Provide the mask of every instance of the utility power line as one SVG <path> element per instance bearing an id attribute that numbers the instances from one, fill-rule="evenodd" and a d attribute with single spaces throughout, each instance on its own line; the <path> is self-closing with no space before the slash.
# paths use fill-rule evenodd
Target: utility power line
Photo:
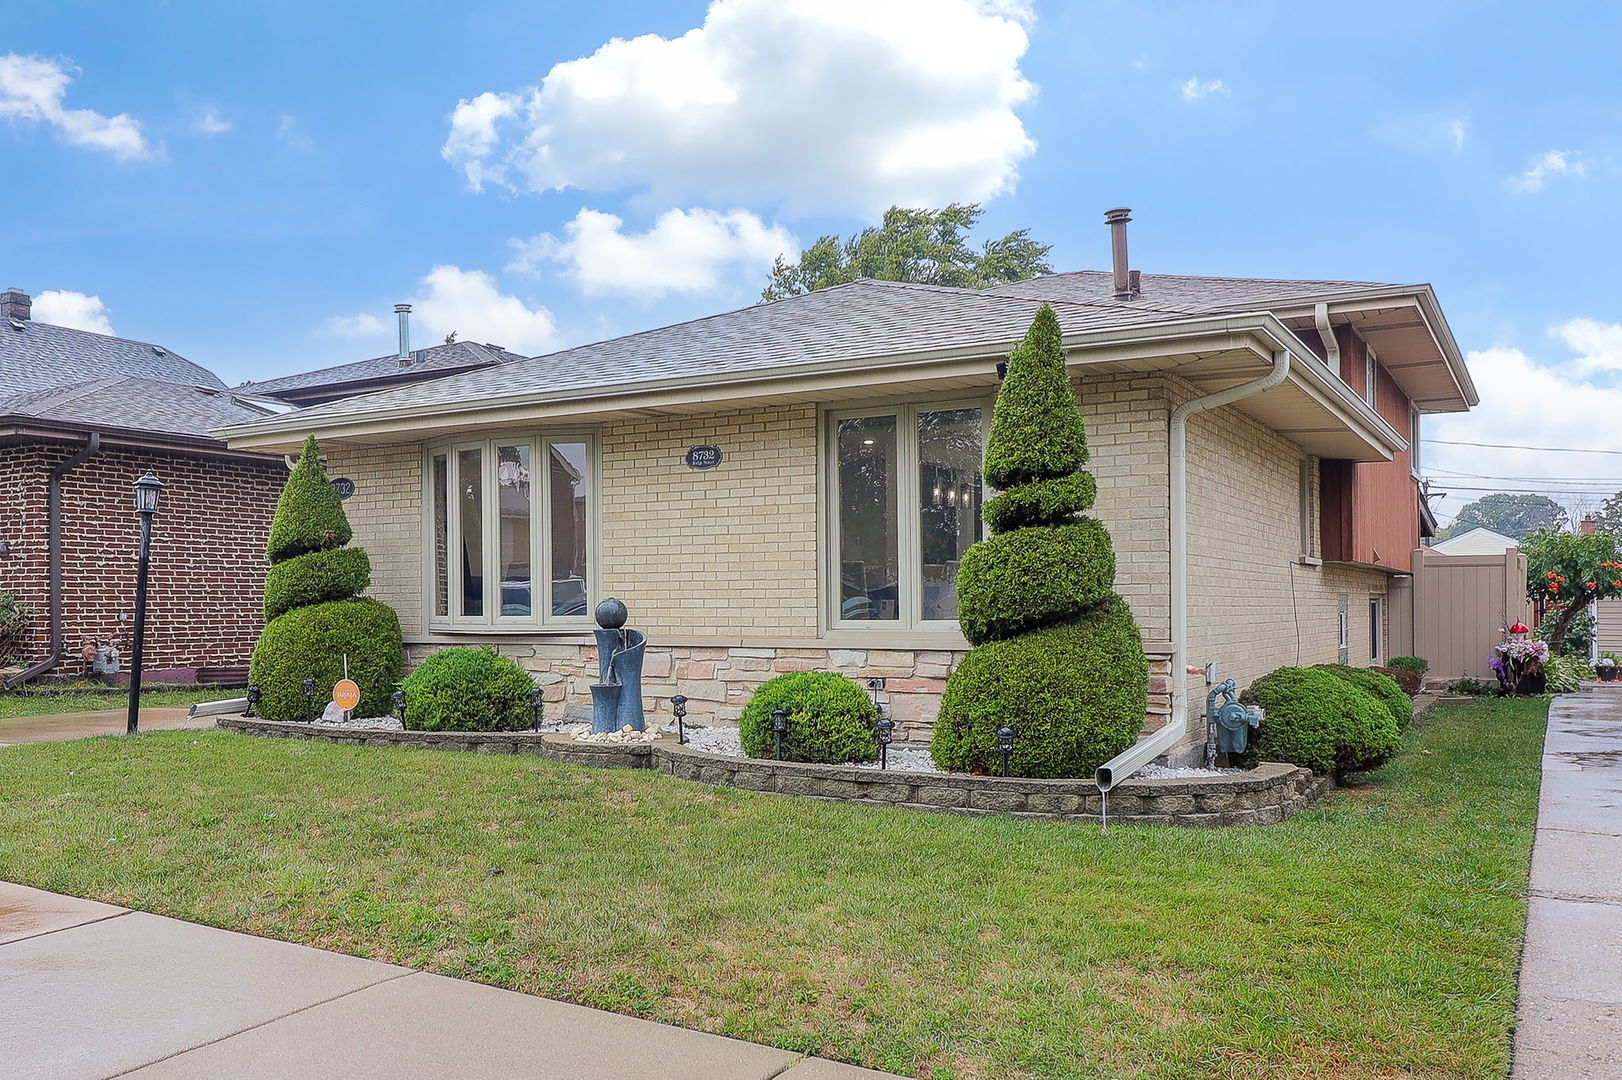
<path id="1" fill-rule="evenodd" d="M 1549 452 L 1622 455 L 1622 449 L 1601 449 L 1533 446 L 1521 444 L 1509 444 L 1430 439 L 1421 439 L 1423 443 L 1438 445 L 1461 446 L 1484 448 L 1526 450 Z"/>

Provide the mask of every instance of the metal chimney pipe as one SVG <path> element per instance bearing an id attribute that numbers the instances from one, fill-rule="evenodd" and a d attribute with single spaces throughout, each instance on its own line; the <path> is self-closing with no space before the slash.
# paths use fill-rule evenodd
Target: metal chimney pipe
<path id="1" fill-rule="evenodd" d="M 394 308 L 398 322 L 398 360 L 401 367 L 408 366 L 411 361 L 411 356 L 409 340 L 409 317 L 411 310 L 411 304 L 396 304 Z"/>
<path id="2" fill-rule="evenodd" d="M 1115 299 L 1130 299 L 1135 295 L 1130 278 L 1126 226 L 1130 220 L 1130 208 L 1118 207 L 1106 210 L 1105 219 L 1111 230 L 1113 288 Z"/>

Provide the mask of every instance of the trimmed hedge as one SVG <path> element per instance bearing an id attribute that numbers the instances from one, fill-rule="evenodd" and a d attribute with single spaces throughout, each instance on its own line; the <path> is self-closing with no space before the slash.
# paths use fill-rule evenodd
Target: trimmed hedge
<path id="1" fill-rule="evenodd" d="M 403 688 L 406 695 L 406 725 L 409 730 L 436 731 L 512 731 L 530 728 L 534 719 L 528 693 L 536 686 L 528 674 L 515 662 L 487 647 L 454 647 L 434 652 L 406 679 Z"/>
<path id="2" fill-rule="evenodd" d="M 996 747 L 996 730 L 1006 724 L 1020 732 L 1010 758 L 1010 775 L 1049 778 L 1090 776 L 1098 766 L 1135 743 L 1146 719 L 1148 667 L 1138 627 L 1124 601 L 1112 595 L 1084 619 L 977 646 L 962 659 L 943 696 L 931 743 L 931 757 L 942 770 L 988 773 L 999 772 L 1001 759 Z"/>
<path id="3" fill-rule="evenodd" d="M 306 439 L 300 458 L 283 488 L 272 523 L 267 544 L 267 558 L 273 564 L 301 554 L 345 546 L 352 537 L 352 531 L 342 507 L 341 501 L 333 488 L 321 463 L 319 446 L 312 435 Z"/>
<path id="4" fill-rule="evenodd" d="M 1400 737 L 1397 726 L 1385 704 L 1328 669 L 1283 667 L 1255 681 L 1241 696 L 1243 702 L 1262 706 L 1266 714 L 1243 759 L 1248 765 L 1260 761 L 1280 761 L 1304 766 L 1320 774 L 1341 778 L 1349 771 L 1373 768 L 1387 759 L 1396 750 Z"/>
<path id="5" fill-rule="evenodd" d="M 273 565 L 267 573 L 264 603 L 266 619 L 270 620 L 294 608 L 335 600 L 352 598 L 363 592 L 370 583 L 371 565 L 366 550 L 358 548 L 341 548 L 306 553 Z"/>
<path id="6" fill-rule="evenodd" d="M 1428 661 L 1420 657 L 1414 656 L 1398 656 L 1390 659 L 1386 666 L 1400 670 L 1409 671 L 1418 676 L 1422 677 L 1428 672 L 1429 666 Z"/>
<path id="7" fill-rule="evenodd" d="M 261 689 L 260 714 L 271 720 L 300 722 L 306 718 L 306 704 L 302 691 L 303 679 L 316 679 L 315 711 L 319 717 L 336 682 L 344 676 L 344 657 L 348 655 L 349 677 L 361 687 L 362 698 L 355 712 L 361 717 L 389 715 L 392 710 L 392 694 L 401 677 L 403 648 L 398 618 L 393 610 L 375 599 L 364 598 L 334 601 L 291 610 L 268 623 L 251 657 L 249 679 Z"/>
<path id="8" fill-rule="evenodd" d="M 1422 681 L 1420 676 L 1408 670 L 1390 667 L 1373 666 L 1369 669 L 1393 678 L 1406 694 L 1411 698 L 1419 693 Z"/>
<path id="9" fill-rule="evenodd" d="M 982 516 L 993 532 L 1000 533 L 1029 526 L 1068 521 L 1093 505 L 1096 497 L 1096 480 L 1089 472 L 1078 473 L 1031 482 L 1001 493 L 989 500 L 982 509 Z"/>
<path id="10" fill-rule="evenodd" d="M 999 389 L 985 456 L 984 478 L 994 488 L 1005 489 L 1033 481 L 1069 475 L 1079 470 L 1088 460 L 1084 422 L 1076 407 L 1075 396 L 1064 357 L 1059 324 L 1050 305 L 1041 304 L 1024 339 L 1009 355 L 1006 376 Z"/>
<path id="11" fill-rule="evenodd" d="M 1096 519 L 1086 518 L 1071 524 L 1025 528 L 998 534 L 973 545 L 964 555 L 957 578 L 958 616 L 963 635 L 974 645 L 1007 638 L 1048 625 L 1074 620 L 1089 608 L 1111 597 L 1115 568 L 1113 549 L 1107 530 Z"/>
<path id="12" fill-rule="evenodd" d="M 1378 700 L 1387 708 L 1399 731 L 1405 729 L 1413 718 L 1413 701 L 1396 680 L 1375 670 L 1336 664 L 1315 665 L 1317 669 L 1330 671 Z"/>
<path id="13" fill-rule="evenodd" d="M 772 713 L 778 709 L 788 709 L 787 726 L 783 739 L 783 758 L 788 761 L 829 764 L 875 761 L 879 752 L 874 726 L 879 716 L 871 700 L 856 682 L 842 675 L 824 672 L 796 672 L 776 676 L 759 686 L 739 718 L 740 741 L 746 755 L 757 758 L 775 757 L 775 736 L 772 726 Z"/>

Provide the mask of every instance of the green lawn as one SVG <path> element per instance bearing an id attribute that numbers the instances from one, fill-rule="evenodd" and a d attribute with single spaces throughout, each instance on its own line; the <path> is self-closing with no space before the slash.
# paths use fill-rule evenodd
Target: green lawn
<path id="1" fill-rule="evenodd" d="M 1282 826 L 1213 830 L 1049 824 L 862 808 L 697 785 L 654 774 L 564 767 L 533 759 L 252 739 L 209 730 L 0 748 L 0 878 L 259 934 L 298 941 L 937 1080 L 976 1077 L 1494 1077 L 1505 1076 L 1546 703 L 1486 700 L 1433 713 L 1371 786 L 1338 795 Z"/>
<path id="2" fill-rule="evenodd" d="M 74 712 L 119 709 L 128 706 L 128 691 L 120 688 L 109 688 L 102 690 L 83 690 L 72 692 L 0 692 L 0 719 Z M 242 689 L 213 687 L 201 689 L 143 689 L 141 703 L 143 708 L 182 706 L 242 696 Z"/>

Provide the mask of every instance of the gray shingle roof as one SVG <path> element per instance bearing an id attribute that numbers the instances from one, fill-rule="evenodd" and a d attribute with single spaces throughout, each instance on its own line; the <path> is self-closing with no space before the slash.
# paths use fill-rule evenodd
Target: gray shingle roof
<path id="1" fill-rule="evenodd" d="M 130 376 L 193 385 L 224 387 L 224 382 L 208 370 L 160 346 L 29 320 L 0 319 L 0 395 L 66 385 L 109 376 Z"/>
<path id="2" fill-rule="evenodd" d="M 255 382 L 243 383 L 240 388 L 256 394 L 273 395 L 286 392 L 430 371 L 490 366 L 520 360 L 522 356 L 496 346 L 468 341 L 458 341 L 412 351 L 413 362 L 408 368 L 401 368 L 396 354 Z"/>
<path id="3" fill-rule="evenodd" d="M 1142 274 L 1140 298 L 1123 303 L 1180 307 L 1192 313 L 1208 313 L 1217 311 L 1266 309 L 1308 297 L 1397 286 L 1373 282 L 1329 280 L 1293 280 Z M 1079 271 L 1048 275 L 995 287 L 988 291 L 1005 295 L 1053 299 L 1113 301 L 1113 275 L 1106 271 Z"/>
<path id="4" fill-rule="evenodd" d="M 89 427 L 103 427 L 210 439 L 211 430 L 261 419 L 278 411 L 267 404 L 255 404 L 225 390 L 129 376 L 108 376 L 67 385 L 0 396 L 0 417 L 17 417 Z"/>
<path id="5" fill-rule="evenodd" d="M 311 420 L 563 390 L 614 386 L 694 375 L 738 373 L 955 347 L 1005 347 L 1023 335 L 1042 299 L 978 290 L 865 280 L 506 364 L 310 407 L 298 414 Z M 1066 331 L 1164 321 L 1185 316 L 1188 312 L 1147 301 L 1124 303 L 1107 298 L 1095 301 L 1052 301 Z"/>

